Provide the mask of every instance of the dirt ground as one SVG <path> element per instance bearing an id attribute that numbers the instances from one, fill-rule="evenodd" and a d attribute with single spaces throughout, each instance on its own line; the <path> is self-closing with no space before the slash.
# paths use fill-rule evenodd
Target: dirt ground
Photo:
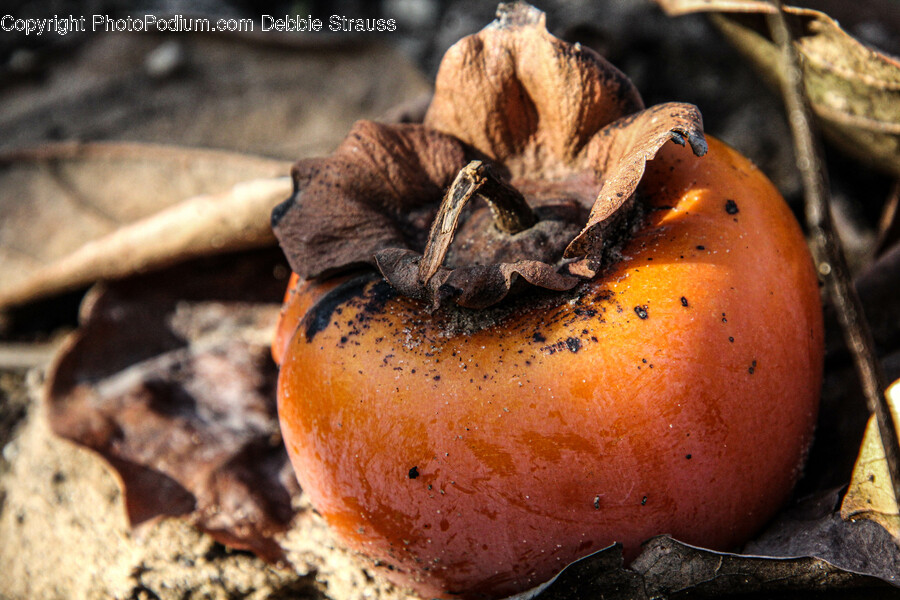
<path id="1" fill-rule="evenodd" d="M 348 598 L 397 599 L 405 596 L 376 578 L 336 544 L 321 519 L 307 506 L 301 505 L 293 527 L 284 538 L 289 564 L 269 565 L 247 552 L 231 551 L 179 519 L 165 519 L 146 524 L 133 532 L 128 526 L 120 485 L 113 471 L 96 454 L 54 436 L 48 428 L 37 390 L 39 375 L 33 370 L 27 382 L 6 376 L 3 387 L 10 383 L 14 394 L 20 394 L 23 387 L 31 388 L 32 398 L 10 398 L 4 409 L 24 408 L 26 401 L 32 406 L 10 440 L 7 428 L 0 465 L 0 562 L 4 575 L 0 589 L 0 597 L 62 599 L 120 598 L 133 600 L 192 598 L 229 599 Z"/>

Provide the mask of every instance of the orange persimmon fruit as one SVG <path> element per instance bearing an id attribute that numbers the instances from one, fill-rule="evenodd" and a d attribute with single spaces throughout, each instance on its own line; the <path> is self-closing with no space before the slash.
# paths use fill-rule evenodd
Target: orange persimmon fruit
<path id="1" fill-rule="evenodd" d="M 786 500 L 799 476 L 816 420 L 823 364 L 823 325 L 817 278 L 802 232 L 780 194 L 752 163 L 716 139 L 705 140 L 697 107 L 672 102 L 647 109 L 625 76 L 589 50 L 550 37 L 539 12 L 518 3 L 502 9 L 499 21 L 450 49 L 439 71 L 434 98 L 423 125 L 358 124 L 331 158 L 302 161 L 294 169 L 295 194 L 272 214 L 275 230 L 295 273 L 272 350 L 280 366 L 277 401 L 285 445 L 303 490 L 343 543 L 385 568 L 384 575 L 426 597 L 496 598 L 528 590 L 546 581 L 574 560 L 618 542 L 630 561 L 649 537 L 665 533 L 687 543 L 720 550 L 734 549 L 759 530 Z"/>
<path id="2" fill-rule="evenodd" d="M 302 486 L 318 510 L 349 546 L 395 568 L 388 576 L 411 585 L 425 597 L 461 592 L 500 596 L 536 586 L 576 558 L 619 541 L 633 558 L 645 539 L 665 533 L 687 543 L 723 550 L 745 541 L 781 507 L 798 476 L 816 419 L 823 355 L 823 329 L 817 281 L 801 231 L 778 193 L 754 165 L 714 139 L 705 158 L 669 144 L 647 168 L 654 210 L 622 252 L 625 257 L 611 271 L 564 294 L 520 303 L 493 326 L 475 332 L 427 313 L 421 303 L 394 295 L 384 283 L 368 278 L 345 281 L 304 311 L 293 310 L 322 284 L 301 282 L 280 326 L 293 334 L 280 350 L 279 409 L 286 445 Z"/>

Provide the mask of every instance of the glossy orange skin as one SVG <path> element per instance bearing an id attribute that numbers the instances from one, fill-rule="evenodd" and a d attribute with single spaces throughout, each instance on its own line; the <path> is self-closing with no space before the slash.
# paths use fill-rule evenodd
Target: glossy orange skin
<path id="1" fill-rule="evenodd" d="M 441 318 L 428 316 L 418 303 L 386 294 L 386 284 L 367 283 L 365 291 L 308 313 L 285 347 L 279 383 L 279 410 L 285 441 L 299 480 L 317 508 L 348 546 L 395 568 L 382 573 L 428 597 L 499 597 L 535 587 L 574 559 L 621 541 L 630 560 L 639 552 L 641 542 L 659 533 L 713 549 L 728 549 L 748 539 L 784 502 L 797 478 L 815 423 L 822 371 L 823 329 L 817 280 L 800 228 L 775 188 L 750 162 L 714 139 L 703 159 L 669 143 L 648 168 L 643 189 L 656 209 L 622 252 L 626 257 L 608 273 L 557 299 L 521 303 L 500 324 L 474 333 L 449 335 Z M 316 292 L 317 284 L 301 284 L 299 296 Z"/>

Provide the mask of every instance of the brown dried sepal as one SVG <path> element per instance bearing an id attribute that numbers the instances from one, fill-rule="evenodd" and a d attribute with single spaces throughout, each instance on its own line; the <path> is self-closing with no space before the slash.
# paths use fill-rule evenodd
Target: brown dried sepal
<path id="1" fill-rule="evenodd" d="M 697 156 L 706 153 L 700 113 L 693 105 L 669 103 L 646 109 L 629 79 L 592 50 L 558 40 L 547 32 L 543 13 L 525 4 L 500 5 L 497 20 L 479 33 L 461 40 L 446 53 L 437 77 L 435 94 L 422 125 L 385 125 L 360 121 L 331 158 L 300 161 L 293 170 L 295 194 L 273 212 L 273 227 L 293 269 L 304 278 L 321 277 L 367 265 L 376 266 L 399 292 L 437 306 L 450 300 L 463 307 L 483 308 L 501 301 L 520 281 L 553 290 L 570 289 L 583 279 L 594 277 L 625 240 L 642 212 L 635 196 L 646 164 L 666 141 L 689 142 Z M 535 224 L 514 232 L 505 225 L 496 195 L 521 196 L 535 217 Z M 472 159 L 494 175 L 468 192 L 457 185 L 444 194 Z M 439 235 L 428 236 L 436 217 L 452 211 L 452 226 Z M 468 201 L 477 196 L 486 197 L 488 204 Z"/>

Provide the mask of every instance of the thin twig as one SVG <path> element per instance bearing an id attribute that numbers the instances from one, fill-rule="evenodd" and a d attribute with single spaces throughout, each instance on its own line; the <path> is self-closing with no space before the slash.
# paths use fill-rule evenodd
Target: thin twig
<path id="1" fill-rule="evenodd" d="M 793 135 L 797 165 L 802 177 L 804 188 L 806 217 L 812 239 L 813 252 L 817 269 L 834 304 L 845 340 L 852 354 L 870 412 L 875 415 L 884 449 L 895 498 L 900 499 L 900 442 L 898 438 L 898 420 L 885 396 L 886 385 L 885 378 L 876 354 L 873 338 L 847 267 L 842 247 L 833 227 L 829 203 L 829 186 L 813 119 L 803 84 L 803 76 L 799 58 L 779 0 L 770 0 L 777 10 L 767 16 L 774 43 L 780 48 L 784 75 L 783 92 L 789 122 Z"/>

